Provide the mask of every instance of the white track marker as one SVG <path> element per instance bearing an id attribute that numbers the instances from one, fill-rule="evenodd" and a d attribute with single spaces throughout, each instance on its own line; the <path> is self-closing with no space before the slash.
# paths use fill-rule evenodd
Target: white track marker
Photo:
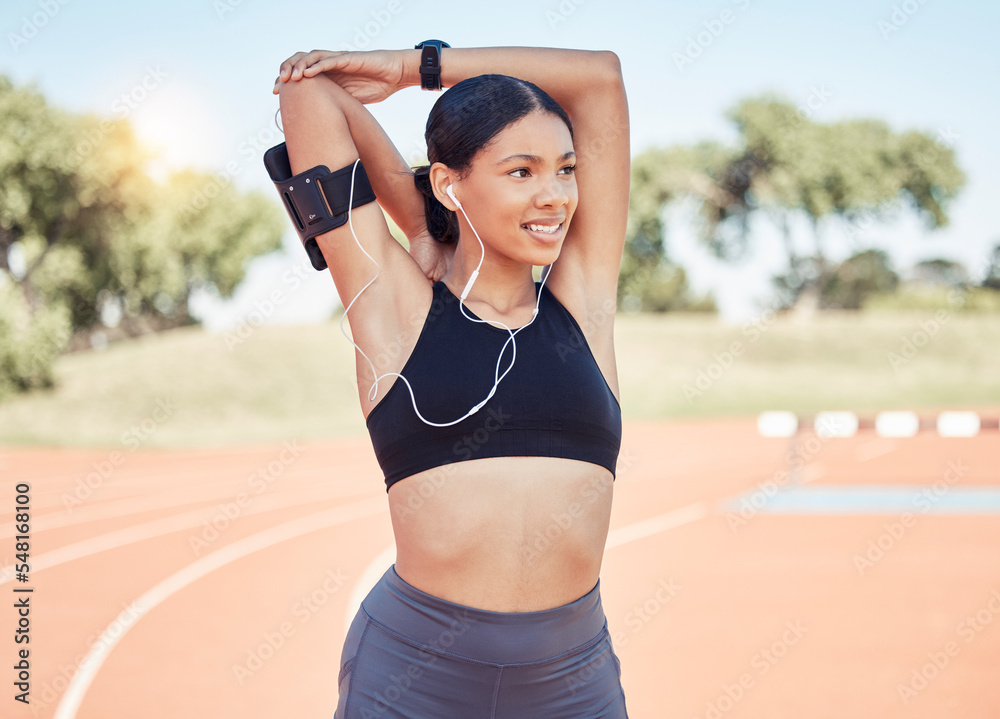
<path id="1" fill-rule="evenodd" d="M 765 411 L 758 416 L 757 425 L 759 434 L 764 437 L 791 437 L 795 435 L 798 429 L 798 420 L 794 413 L 787 411 Z"/>
<path id="2" fill-rule="evenodd" d="M 835 411 L 819 412 L 814 419 L 814 430 L 819 437 L 850 437 L 856 434 L 858 427 L 858 418 L 853 412 Z"/>
<path id="3" fill-rule="evenodd" d="M 885 411 L 878 414 L 875 420 L 875 429 L 877 434 L 882 437 L 914 437 L 919 430 L 919 418 L 916 413 L 908 411 Z"/>
<path id="4" fill-rule="evenodd" d="M 939 435 L 943 437 L 974 437 L 980 432 L 980 419 L 978 413 L 967 411 L 946 411 L 939 415 L 937 421 L 937 430 Z"/>

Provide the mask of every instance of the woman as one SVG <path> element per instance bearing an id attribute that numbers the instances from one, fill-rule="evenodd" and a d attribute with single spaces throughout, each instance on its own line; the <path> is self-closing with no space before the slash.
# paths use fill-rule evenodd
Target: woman
<path id="1" fill-rule="evenodd" d="M 428 166 L 412 172 L 365 106 L 421 82 L 421 50 L 297 53 L 283 63 L 275 85 L 293 174 L 323 164 L 332 171 L 351 166 L 359 157 L 379 201 L 353 208 L 351 222 L 316 238 L 352 323 L 361 405 L 386 482 L 398 558 L 363 602 L 344 643 L 337 717 L 626 717 L 625 700 L 599 594 L 599 572 L 608 529 L 621 426 L 613 336 L 614 307 L 627 218 L 629 175 L 628 110 L 619 61 L 614 53 L 538 48 L 452 49 L 440 48 L 440 85 L 446 88 L 427 119 Z M 408 236 L 409 253 L 392 238 L 379 205 Z M 545 267 L 542 284 L 533 281 L 532 266 Z"/>

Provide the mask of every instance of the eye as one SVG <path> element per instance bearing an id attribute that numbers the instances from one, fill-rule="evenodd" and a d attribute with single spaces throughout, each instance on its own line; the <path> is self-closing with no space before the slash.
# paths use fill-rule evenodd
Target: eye
<path id="1" fill-rule="evenodd" d="M 575 172 L 576 166 L 577 165 L 569 165 L 562 168 L 561 172 L 568 175 L 568 174 L 572 174 Z"/>
<path id="2" fill-rule="evenodd" d="M 507 174 L 509 174 L 519 178 L 523 178 L 527 177 L 529 172 L 527 168 L 518 168 Z M 517 174 L 519 173 L 525 173 L 523 174 Z"/>

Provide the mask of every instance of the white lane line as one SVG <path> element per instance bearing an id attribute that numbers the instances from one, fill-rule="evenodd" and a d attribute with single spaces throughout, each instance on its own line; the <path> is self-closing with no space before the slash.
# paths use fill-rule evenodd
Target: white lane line
<path id="1" fill-rule="evenodd" d="M 373 559 L 366 567 L 355 583 L 347 603 L 344 634 L 346 636 L 363 599 L 375 585 L 388 568 L 395 561 L 396 549 L 394 542 Z"/>
<path id="2" fill-rule="evenodd" d="M 172 533 L 201 527 L 222 517 L 227 520 L 223 530 L 241 517 L 337 498 L 329 496 L 328 487 L 321 486 L 295 492 L 261 497 L 255 503 L 240 510 L 240 514 L 232 519 L 225 517 L 218 506 L 208 507 L 131 526 L 79 541 L 36 556 L 32 559 L 31 568 L 33 573 L 71 561 L 138 542 Z M 0 568 L 0 586 L 14 580 L 16 564 Z"/>
<path id="3" fill-rule="evenodd" d="M 134 496 L 111 499 L 107 498 L 77 499 L 72 489 L 60 493 L 64 496 L 72 496 L 72 505 L 64 502 L 58 506 L 54 505 L 43 513 L 36 513 L 32 520 L 32 531 L 36 532 L 72 526 L 98 520 L 111 519 L 153 510 L 159 510 L 212 501 L 232 499 L 238 494 L 235 483 L 228 480 L 191 487 L 175 487 L 162 491 L 154 490 Z M 16 533 L 15 522 L 0 524 L 0 540 Z M 172 479 L 172 475 L 159 474 L 158 478 Z M 204 492 L 204 496 L 192 496 L 192 491 Z M 224 490 L 216 493 L 209 493 L 214 489 Z M 137 487 L 129 487 L 133 490 L 142 491 Z"/>
<path id="4" fill-rule="evenodd" d="M 291 520 L 237 541 L 196 561 L 165 579 L 144 594 L 114 620 L 91 647 L 69 684 L 52 719 L 75 719 L 85 694 L 109 654 L 125 634 L 144 616 L 160 603 L 198 579 L 223 566 L 255 552 L 303 535 L 385 511 L 385 499 L 379 498 L 359 502 Z"/>
<path id="5" fill-rule="evenodd" d="M 134 496 L 117 498 L 73 499 L 80 504 L 70 508 L 65 502 L 42 513 L 36 513 L 32 521 L 32 530 L 36 532 L 83 524 L 99 520 L 114 519 L 153 510 L 161 510 L 211 502 L 232 502 L 244 493 L 252 499 L 265 491 L 272 493 L 301 490 L 306 487 L 329 484 L 328 472 L 320 467 L 316 470 L 300 469 L 294 476 L 295 489 L 289 487 L 293 482 L 285 482 L 286 477 L 292 479 L 291 474 L 278 477 L 267 476 L 260 481 L 266 484 L 266 489 L 254 489 L 260 485 L 247 483 L 248 490 L 240 491 L 243 486 L 228 480 L 181 487 L 173 483 L 170 489 L 162 490 L 156 487 L 166 479 L 172 479 L 182 473 L 147 475 L 158 480 L 153 482 L 130 480 L 130 491 L 139 492 Z M 15 521 L 0 523 L 0 540 L 13 536 L 17 533 Z M 340 467 L 345 472 L 370 473 L 370 467 L 359 464 Z M 271 486 L 275 479 L 285 485 L 277 487 Z M 68 490 L 61 495 L 71 495 L 72 491 Z M 313 480 L 311 484 L 306 484 L 306 480 Z"/>
<path id="6" fill-rule="evenodd" d="M 606 543 L 606 548 L 615 547 L 696 521 L 708 515 L 709 511 L 709 506 L 707 502 L 702 501 L 687 506 L 649 519 L 634 523 L 610 532 Z"/>

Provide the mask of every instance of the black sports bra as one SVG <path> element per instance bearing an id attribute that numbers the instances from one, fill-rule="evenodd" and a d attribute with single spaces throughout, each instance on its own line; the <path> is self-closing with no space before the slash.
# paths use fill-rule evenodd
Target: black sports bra
<path id="1" fill-rule="evenodd" d="M 494 395 L 479 411 L 448 427 L 431 427 L 416 415 L 407 385 L 399 377 L 369 414 L 366 423 L 388 490 L 395 482 L 422 471 L 448 464 L 487 457 L 544 456 L 576 459 L 601 465 L 615 475 L 622 431 L 620 406 L 595 360 L 578 323 L 547 288 L 543 287 L 535 322 L 516 334 L 516 362 L 499 384 Z M 459 301 L 442 280 L 433 284 L 433 300 L 416 344 L 401 372 L 411 384 L 417 408 L 426 420 L 443 424 L 457 419 L 487 396 L 494 383 L 498 354 L 510 336 L 507 330 L 489 324 L 472 322 L 460 313 Z M 513 343 L 508 343 L 500 362 L 499 374 L 510 365 Z"/>

